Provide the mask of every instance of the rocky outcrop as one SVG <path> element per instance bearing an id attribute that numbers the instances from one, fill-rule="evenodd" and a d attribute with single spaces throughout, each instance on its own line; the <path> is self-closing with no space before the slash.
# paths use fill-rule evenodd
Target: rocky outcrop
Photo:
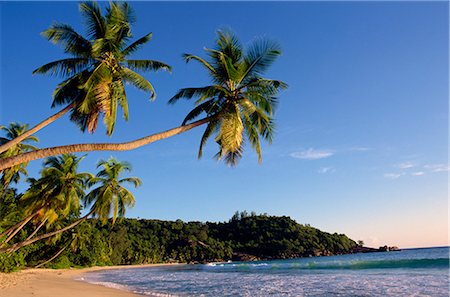
<path id="1" fill-rule="evenodd" d="M 377 249 L 378 248 L 373 248 L 361 246 L 357 246 L 352 249 L 352 253 L 360 253 L 379 252 L 396 251 L 400 251 L 399 247 L 393 246 L 390 247 L 386 245 L 384 246 L 382 246 Z"/>
<path id="2" fill-rule="evenodd" d="M 233 254 L 232 260 L 235 261 L 256 261 L 261 260 L 261 259 L 253 255 L 248 254 L 244 253 L 236 252 Z"/>
<path id="3" fill-rule="evenodd" d="M 386 245 L 385 246 L 379 247 L 379 251 L 385 251 L 383 252 L 390 251 L 400 251 L 400 249 L 396 246 L 392 246 L 390 247 Z"/>

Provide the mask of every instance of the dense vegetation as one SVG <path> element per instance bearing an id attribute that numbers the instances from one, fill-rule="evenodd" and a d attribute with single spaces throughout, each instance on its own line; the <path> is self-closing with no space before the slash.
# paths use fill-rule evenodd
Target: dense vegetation
<path id="1" fill-rule="evenodd" d="M 56 268 L 102 265 L 143 264 L 149 263 L 180 262 L 194 263 L 198 262 L 235 260 L 286 258 L 316 255 L 327 255 L 351 252 L 356 243 L 345 235 L 327 233 L 307 225 L 302 225 L 285 216 L 281 217 L 243 213 L 237 213 L 227 222 L 222 223 L 169 221 L 138 219 L 120 219 L 113 225 L 110 219 L 106 224 L 97 219 L 86 220 L 74 228 L 58 237 L 54 237 L 46 241 L 37 242 L 10 254 L 0 254 L 0 270 L 9 271 L 25 266 L 33 267 L 51 259 L 45 266 Z M 14 213 L 18 197 L 12 190 L 8 195 L 4 195 L 0 205 L 0 213 Z M 21 230 L 20 238 L 26 238 L 34 229 L 30 226 Z"/>

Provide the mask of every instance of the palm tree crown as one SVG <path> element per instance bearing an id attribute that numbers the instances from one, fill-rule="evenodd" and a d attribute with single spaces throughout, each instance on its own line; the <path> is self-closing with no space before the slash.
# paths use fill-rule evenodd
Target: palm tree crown
<path id="1" fill-rule="evenodd" d="M 196 106 L 184 119 L 183 125 L 205 113 L 210 119 L 201 140 L 199 152 L 201 158 L 203 146 L 212 134 L 216 134 L 215 141 L 220 145 L 220 151 L 215 155 L 219 159 L 224 158 L 227 164 L 235 166 L 242 155 L 245 137 L 257 154 L 260 163 L 262 159 L 260 143 L 260 137 L 271 143 L 274 129 L 273 113 L 277 100 L 276 96 L 279 90 L 288 87 L 284 82 L 261 77 L 281 53 L 280 48 L 276 43 L 261 39 L 253 42 L 246 51 L 235 36 L 231 32 L 219 31 L 215 49 L 205 48 L 210 61 L 194 55 L 186 54 L 182 55 L 186 61 L 194 60 L 200 63 L 208 72 L 214 85 L 182 89 L 168 101 L 172 104 L 181 98 L 191 99 L 197 97 Z"/>
<path id="2" fill-rule="evenodd" d="M 103 114 L 108 136 L 113 133 L 118 106 L 122 108 L 124 118 L 128 120 L 128 106 L 124 87 L 124 83 L 129 83 L 141 90 L 151 94 L 151 99 L 155 99 L 155 92 L 151 83 L 135 71 L 142 71 L 171 70 L 170 66 L 162 62 L 151 60 L 132 60 L 127 57 L 152 39 L 152 32 L 129 44 L 128 43 L 132 36 L 131 27 L 134 22 L 134 15 L 128 4 L 123 2 L 118 3 L 112 2 L 106 10 L 106 14 L 102 15 L 100 8 L 95 2 L 82 2 L 79 6 L 87 28 L 87 39 L 79 34 L 69 25 L 56 23 L 42 33 L 44 37 L 56 44 L 62 45 L 66 53 L 73 57 L 48 63 L 36 69 L 33 73 L 57 75 L 68 78 L 58 85 L 53 94 L 53 102 L 52 107 L 63 104 L 73 104 L 71 118 L 83 131 L 88 130 L 91 134 L 96 130 L 99 116 Z"/>
<path id="3" fill-rule="evenodd" d="M 106 161 L 102 160 L 98 163 L 97 168 L 101 167 L 103 168 L 88 182 L 92 186 L 99 183 L 100 186 L 92 190 L 85 198 L 85 204 L 86 206 L 91 204 L 91 212 L 101 220 L 106 221 L 112 214 L 112 222 L 114 223 L 117 217 L 124 217 L 127 207 L 133 207 L 135 203 L 134 195 L 121 184 L 129 183 L 137 187 L 141 185 L 141 182 L 139 178 L 133 177 L 124 178 L 120 179 L 120 176 L 123 171 L 131 171 L 131 167 L 129 163 L 125 162 L 120 162 L 113 158 L 111 158 Z"/>
<path id="4" fill-rule="evenodd" d="M 26 213 L 31 213 L 41 208 L 41 219 L 48 219 L 48 225 L 56 221 L 60 215 L 67 217 L 71 214 L 79 215 L 80 201 L 85 195 L 84 191 L 87 185 L 87 181 L 93 177 L 90 173 L 79 173 L 78 168 L 80 161 L 84 158 L 71 154 L 67 154 L 59 156 L 47 158 L 44 162 L 44 166 L 39 179 L 29 179 L 30 187 L 20 200 L 24 203 Z"/>
<path id="5" fill-rule="evenodd" d="M 22 175 L 27 175 L 26 167 L 28 163 L 27 162 L 12 167 L 7 169 L 3 170 L 0 182 L 6 189 L 11 182 L 18 183 Z M 37 142 L 39 141 L 37 137 L 32 135 L 27 137 L 18 144 L 13 146 L 4 152 L 0 154 L 0 158 L 5 158 L 18 155 L 38 149 L 27 142 Z M 28 124 L 21 124 L 13 122 L 8 127 L 4 126 L 0 126 L 0 130 L 5 131 L 5 136 L 0 138 L 0 145 L 4 144 L 19 136 L 28 130 Z"/>

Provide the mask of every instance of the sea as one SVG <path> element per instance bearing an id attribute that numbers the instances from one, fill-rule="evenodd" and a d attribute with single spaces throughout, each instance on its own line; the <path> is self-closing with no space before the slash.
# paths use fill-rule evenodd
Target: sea
<path id="1" fill-rule="evenodd" d="M 406 249 L 399 251 L 341 255 L 335 256 L 248 262 L 235 262 L 182 265 L 97 271 L 85 274 L 82 280 L 92 283 L 129 291 L 148 296 L 316 296 L 425 296 L 440 297 L 449 296 L 449 247 Z"/>

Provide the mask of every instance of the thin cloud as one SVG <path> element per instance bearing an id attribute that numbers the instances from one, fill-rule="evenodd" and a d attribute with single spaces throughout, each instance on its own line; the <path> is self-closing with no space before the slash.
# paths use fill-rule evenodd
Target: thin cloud
<path id="1" fill-rule="evenodd" d="M 320 174 L 324 174 L 331 173 L 335 172 L 335 169 L 332 167 L 323 167 L 319 169 L 318 172 Z"/>
<path id="2" fill-rule="evenodd" d="M 425 172 L 421 171 L 416 171 L 418 172 L 412 172 L 411 175 L 414 176 L 420 176 L 425 175 Z"/>
<path id="3" fill-rule="evenodd" d="M 424 168 L 430 170 L 432 172 L 446 172 L 450 170 L 450 168 L 448 164 L 427 164 L 429 165 L 424 165 Z"/>
<path id="4" fill-rule="evenodd" d="M 385 178 L 395 180 L 393 179 L 397 179 L 403 175 L 405 174 L 402 173 L 385 173 L 384 176 Z"/>
<path id="5" fill-rule="evenodd" d="M 330 157 L 335 154 L 334 153 L 333 151 L 329 150 L 318 150 L 311 148 L 310 149 L 291 153 L 290 156 L 297 159 L 308 160 L 316 160 Z"/>
<path id="6" fill-rule="evenodd" d="M 400 169 L 407 169 L 412 168 L 416 166 L 414 163 L 410 162 L 406 162 L 398 164 L 394 167 L 396 167 Z"/>

